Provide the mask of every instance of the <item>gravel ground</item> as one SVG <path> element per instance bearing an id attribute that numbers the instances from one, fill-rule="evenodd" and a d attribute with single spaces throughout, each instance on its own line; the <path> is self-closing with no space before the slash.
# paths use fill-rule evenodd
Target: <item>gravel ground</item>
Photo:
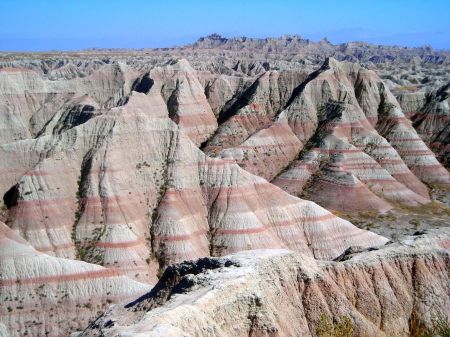
<path id="1" fill-rule="evenodd" d="M 411 207 L 397 207 L 393 209 L 385 214 L 379 214 L 375 212 L 370 212 L 355 214 L 337 214 L 341 217 L 350 221 L 360 228 L 369 230 L 389 238 L 394 241 L 401 239 L 406 236 L 413 234 L 418 231 L 426 229 L 432 229 L 446 227 L 450 227 L 450 190 L 434 188 L 431 191 L 432 203 L 415 208 Z"/>

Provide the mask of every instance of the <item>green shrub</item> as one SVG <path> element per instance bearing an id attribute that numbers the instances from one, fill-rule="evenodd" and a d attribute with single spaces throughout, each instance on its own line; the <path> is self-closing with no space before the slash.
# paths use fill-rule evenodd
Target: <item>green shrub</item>
<path id="1" fill-rule="evenodd" d="M 436 316 L 432 318 L 432 322 L 431 327 L 428 328 L 423 332 L 422 337 L 450 337 L 450 322 L 448 317 L 447 317 L 442 314 L 437 314 Z"/>
<path id="2" fill-rule="evenodd" d="M 329 316 L 322 314 L 319 319 L 316 325 L 316 331 L 317 337 L 351 337 L 353 334 L 353 325 L 349 317 L 345 316 L 341 316 L 337 321 L 333 322 Z"/>

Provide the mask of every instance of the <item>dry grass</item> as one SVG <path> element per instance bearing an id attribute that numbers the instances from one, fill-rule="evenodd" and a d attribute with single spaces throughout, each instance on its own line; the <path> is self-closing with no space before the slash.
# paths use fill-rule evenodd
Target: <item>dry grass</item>
<path id="1" fill-rule="evenodd" d="M 349 317 L 345 316 L 340 317 L 337 321 L 333 321 L 328 315 L 322 314 L 319 319 L 316 325 L 316 331 L 317 337 L 349 337 L 353 336 L 353 325 Z"/>
<path id="2" fill-rule="evenodd" d="M 420 89 L 420 86 L 418 85 L 403 85 L 405 86 L 400 86 L 395 88 L 395 91 L 402 92 L 400 91 L 407 92 L 414 92 Z"/>

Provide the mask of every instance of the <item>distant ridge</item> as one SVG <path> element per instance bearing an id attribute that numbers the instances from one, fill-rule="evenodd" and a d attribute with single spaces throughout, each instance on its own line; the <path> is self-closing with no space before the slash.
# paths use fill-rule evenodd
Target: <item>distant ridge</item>
<path id="1" fill-rule="evenodd" d="M 253 53 L 252 58 L 264 58 L 271 59 L 275 53 L 277 58 L 292 61 L 293 56 L 310 58 L 314 63 L 321 62 L 327 57 L 333 57 L 341 61 L 346 61 L 368 63 L 381 63 L 397 61 L 410 62 L 415 58 L 419 61 L 432 64 L 450 64 L 450 50 L 434 50 L 431 46 L 411 47 L 392 45 L 373 44 L 361 41 L 353 41 L 337 44 L 333 44 L 325 37 L 318 41 L 311 40 L 295 34 L 289 34 L 278 37 L 269 37 L 261 38 L 241 36 L 227 37 L 217 33 L 212 34 L 198 38 L 195 42 L 184 45 L 167 47 L 145 48 L 99 48 L 95 47 L 70 51 L 46 51 L 36 52 L 36 54 L 48 53 L 53 54 L 94 53 L 154 53 L 199 50 L 197 51 L 216 52 L 223 51 L 236 53 L 240 57 L 247 56 Z M 0 52 L 4 55 L 25 55 L 34 53 L 20 52 Z"/>
<path id="2" fill-rule="evenodd" d="M 297 35 L 285 35 L 278 37 L 256 38 L 242 36 L 228 38 L 216 33 L 200 38 L 195 42 L 182 47 L 178 47 L 173 49 L 215 49 L 220 48 L 221 50 L 238 51 L 242 50 L 266 53 L 288 54 L 292 53 L 301 54 L 305 56 L 332 56 L 339 60 L 367 62 L 379 63 L 398 60 L 410 62 L 414 57 L 418 57 L 422 61 L 438 64 L 448 64 L 450 59 L 450 52 L 446 51 L 439 51 L 434 49 L 430 46 L 414 47 L 407 47 L 395 45 L 380 45 L 359 41 L 354 41 L 337 44 L 332 44 L 326 37 L 318 41 L 307 39 Z"/>

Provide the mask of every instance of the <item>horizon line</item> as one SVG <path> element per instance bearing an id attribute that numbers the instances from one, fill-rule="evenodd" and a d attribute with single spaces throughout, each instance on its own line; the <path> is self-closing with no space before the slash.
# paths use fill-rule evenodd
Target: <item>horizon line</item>
<path id="1" fill-rule="evenodd" d="M 182 43 L 164 47 L 165 46 L 155 47 L 97 47 L 95 46 L 78 49 L 45 49 L 32 51 L 32 50 L 0 50 L 0 53 L 7 54 L 21 53 L 28 54 L 64 53 L 70 53 L 96 51 L 116 51 L 114 52 L 123 51 L 123 52 L 130 51 L 155 51 L 167 49 L 178 49 L 191 46 L 202 39 L 213 37 L 223 38 L 229 40 L 243 38 L 255 40 L 259 40 L 272 39 L 279 40 L 286 37 L 296 37 L 309 42 L 318 43 L 324 40 L 333 46 L 343 45 L 353 43 L 362 43 L 373 46 L 394 47 L 399 48 L 416 49 L 429 48 L 435 52 L 450 52 L 450 47 L 446 48 L 436 48 L 428 44 L 424 44 L 420 46 L 410 46 L 395 44 L 385 44 L 369 42 L 362 40 L 351 40 L 339 43 L 333 43 L 325 36 L 320 39 L 313 39 L 304 37 L 298 34 L 290 34 L 288 33 L 276 36 L 256 37 L 241 35 L 228 36 L 216 33 L 212 33 L 207 35 L 201 36 L 194 40 L 188 43 Z"/>

